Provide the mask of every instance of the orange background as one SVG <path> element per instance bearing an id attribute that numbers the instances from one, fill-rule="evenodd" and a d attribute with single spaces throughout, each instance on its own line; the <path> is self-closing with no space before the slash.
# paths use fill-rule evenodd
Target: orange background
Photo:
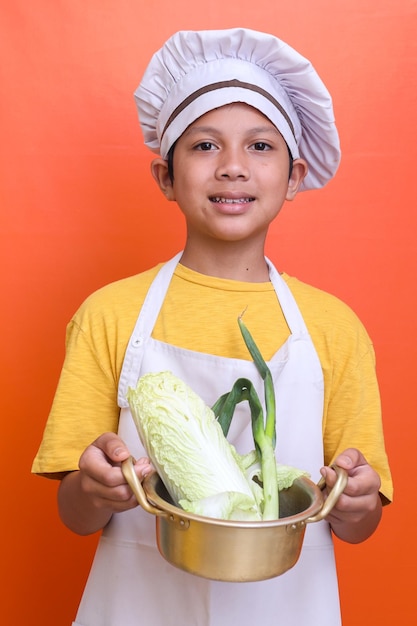
<path id="1" fill-rule="evenodd" d="M 312 60 L 332 93 L 344 154 L 338 175 L 324 191 L 306 193 L 286 208 L 271 229 L 267 252 L 279 268 L 338 295 L 356 310 L 373 338 L 377 354 L 387 443 L 396 487 L 395 503 L 386 510 L 378 533 L 359 547 L 337 544 L 344 626 L 416 624 L 415 445 L 417 432 L 416 387 L 416 247 L 417 217 L 415 191 L 417 8 L 415 0 L 302 0 L 276 3 L 269 0 L 208 0 L 204 3 L 164 0 L 154 3 L 129 0 L 13 1 L 0 7 L 0 97 L 1 289 L 2 514 L 1 519 L 2 554 L 1 611 L 4 625 L 58 626 L 72 623 L 98 537 L 80 538 L 70 533 L 59 522 L 55 508 L 56 483 L 29 475 L 31 463 L 39 444 L 63 359 L 65 326 L 74 310 L 91 291 L 110 281 L 142 270 L 180 250 L 185 229 L 177 210 L 164 201 L 149 175 L 150 154 L 143 146 L 132 95 L 151 54 L 174 30 L 244 26 L 274 32 Z"/>

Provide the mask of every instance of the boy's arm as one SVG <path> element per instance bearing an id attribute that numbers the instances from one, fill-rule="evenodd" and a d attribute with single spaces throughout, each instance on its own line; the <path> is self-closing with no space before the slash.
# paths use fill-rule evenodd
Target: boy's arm
<path id="1" fill-rule="evenodd" d="M 351 543 L 359 543 L 367 539 L 376 529 L 380 521 L 382 513 L 382 504 L 379 491 L 381 483 L 379 476 L 366 460 L 359 450 L 351 448 L 339 454 L 334 463 L 345 469 L 348 473 L 348 484 L 327 519 L 335 535 L 344 541 Z M 336 477 L 334 470 L 325 466 L 321 471 L 326 481 L 327 489 L 331 489 L 335 483 Z"/>
<path id="2" fill-rule="evenodd" d="M 119 464 L 130 456 L 129 450 L 121 439 L 116 434 L 108 432 L 102 435 L 86 448 L 79 461 L 79 470 L 67 474 L 62 480 L 58 490 L 58 508 L 61 519 L 66 526 L 75 533 L 82 535 L 87 535 L 102 529 L 110 520 L 114 512 L 120 512 L 133 508 L 138 504 L 124 478 Z M 139 459 L 135 466 L 140 481 L 152 469 L 148 459 Z"/>

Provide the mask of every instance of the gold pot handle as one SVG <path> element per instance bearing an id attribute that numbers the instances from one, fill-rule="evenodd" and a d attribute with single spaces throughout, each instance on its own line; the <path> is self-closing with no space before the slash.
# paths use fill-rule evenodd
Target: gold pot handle
<path id="1" fill-rule="evenodd" d="M 348 479 L 348 475 L 346 470 L 336 465 L 332 466 L 337 476 L 335 484 L 325 500 L 321 509 L 317 514 L 311 517 L 307 518 L 306 523 L 318 522 L 324 519 L 331 511 L 337 502 L 340 496 L 343 492 L 346 486 Z M 322 491 L 325 486 L 325 479 L 322 477 L 317 485 Z"/>
<path id="2" fill-rule="evenodd" d="M 166 516 L 166 512 L 150 504 L 140 481 L 134 469 L 135 460 L 131 455 L 129 458 L 122 462 L 121 467 L 123 475 L 133 492 L 140 506 L 146 511 L 157 516 Z"/>

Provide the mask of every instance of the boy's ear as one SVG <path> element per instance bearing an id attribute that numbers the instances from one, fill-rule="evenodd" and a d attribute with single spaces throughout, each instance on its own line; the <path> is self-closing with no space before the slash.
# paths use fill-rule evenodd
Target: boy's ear
<path id="1" fill-rule="evenodd" d="M 307 162 L 303 159 L 294 159 L 291 175 L 288 183 L 288 187 L 287 191 L 286 200 L 290 201 L 294 199 L 300 187 L 302 182 L 307 174 L 308 170 Z"/>
<path id="2" fill-rule="evenodd" d="M 172 182 L 169 175 L 168 168 L 168 162 L 160 157 L 155 159 L 151 163 L 151 172 L 153 177 L 157 183 L 162 192 L 168 200 L 175 200 L 175 197 Z"/>

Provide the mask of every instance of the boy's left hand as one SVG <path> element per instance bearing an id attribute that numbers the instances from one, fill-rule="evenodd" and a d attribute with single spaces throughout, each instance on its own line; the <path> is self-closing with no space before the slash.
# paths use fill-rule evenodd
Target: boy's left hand
<path id="1" fill-rule="evenodd" d="M 331 512 L 326 519 L 330 524 L 334 533 L 342 540 L 352 543 L 358 543 L 368 538 L 376 529 L 381 518 L 382 510 L 382 505 L 379 493 L 381 482 L 378 474 L 367 462 L 362 453 L 358 449 L 351 448 L 344 451 L 335 459 L 334 463 L 347 471 L 348 475 L 348 481 L 344 491 Z M 336 473 L 329 467 L 323 467 L 320 472 L 325 479 L 327 493 L 332 488 L 336 480 Z"/>

